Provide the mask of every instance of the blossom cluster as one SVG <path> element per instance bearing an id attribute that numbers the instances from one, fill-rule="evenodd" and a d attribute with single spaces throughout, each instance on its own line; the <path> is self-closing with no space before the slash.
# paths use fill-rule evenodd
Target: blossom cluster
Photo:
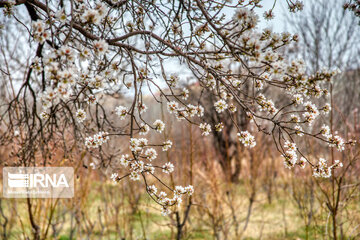
<path id="1" fill-rule="evenodd" d="M 214 104 L 216 111 L 220 113 L 224 111 L 228 108 L 228 104 L 222 99 L 218 101 Z"/>
<path id="2" fill-rule="evenodd" d="M 11 16 L 13 13 L 13 8 L 16 4 L 16 0 L 9 0 L 7 1 L 3 1 L 4 7 L 3 11 L 5 16 Z"/>
<path id="3" fill-rule="evenodd" d="M 296 144 L 292 142 L 288 141 L 287 140 L 284 144 L 284 148 L 287 149 L 285 153 L 284 155 L 283 153 L 284 160 L 284 164 L 285 168 L 286 168 L 290 169 L 294 167 L 298 160 L 297 153 L 296 154 L 297 149 Z M 304 164 L 303 162 L 302 166 Z"/>
<path id="4" fill-rule="evenodd" d="M 167 103 L 167 108 L 169 113 L 173 114 L 176 116 L 177 120 L 184 120 L 189 117 L 196 117 L 194 116 L 202 117 L 204 113 L 204 109 L 201 105 L 195 106 L 191 104 L 189 104 L 183 107 L 180 107 L 178 102 L 176 101 L 172 101 Z"/>
<path id="5" fill-rule="evenodd" d="M 170 213 L 170 211 L 169 207 L 176 205 L 179 206 L 182 202 L 182 195 L 186 195 L 190 196 L 193 194 L 194 190 L 193 186 L 189 185 L 185 187 L 181 186 L 175 186 L 175 188 L 173 192 L 173 197 L 171 198 L 168 197 L 167 193 L 166 193 L 162 191 L 158 193 L 158 189 L 155 185 L 151 185 L 147 187 L 147 190 L 149 194 L 155 197 L 162 206 L 162 214 L 165 216 Z"/>
<path id="6" fill-rule="evenodd" d="M 254 11 L 252 11 L 246 8 L 241 8 L 235 13 L 234 18 L 234 20 L 238 22 L 243 28 L 249 29 L 254 28 L 257 24 L 259 20 L 257 14 L 254 13 Z"/>
<path id="7" fill-rule="evenodd" d="M 283 155 L 285 168 L 291 169 L 292 168 L 297 164 L 300 168 L 304 169 L 308 160 L 303 157 L 301 157 L 298 161 L 297 151 L 297 147 L 295 143 L 289 141 L 285 141 L 284 146 L 286 150 L 284 154 Z M 331 170 L 334 169 L 338 168 L 343 166 L 343 164 L 338 160 L 335 161 L 333 165 L 329 166 L 327 166 L 327 162 L 324 158 L 320 158 L 318 164 L 314 165 L 313 166 L 313 176 L 327 178 L 331 176 Z M 330 130 L 328 126 L 324 125 L 322 128 L 321 133 L 324 135 L 329 134 Z"/>
<path id="8" fill-rule="evenodd" d="M 76 112 L 76 117 L 79 123 L 83 122 L 86 118 L 86 112 L 82 109 L 78 109 Z"/>
<path id="9" fill-rule="evenodd" d="M 47 30 L 46 32 L 46 26 L 44 22 L 40 20 L 36 20 L 38 21 L 33 22 L 32 26 L 33 30 L 33 36 L 35 40 L 41 43 L 44 43 L 48 38 L 49 40 L 50 35 L 49 34 Z"/>
<path id="10" fill-rule="evenodd" d="M 119 106 L 115 108 L 115 109 L 116 114 L 121 118 L 119 119 L 124 120 L 128 113 L 128 109 L 126 107 L 122 106 Z"/>
<path id="11" fill-rule="evenodd" d="M 339 160 L 335 160 L 333 165 L 329 166 L 328 167 L 327 160 L 323 158 L 320 158 L 317 165 L 313 167 L 313 176 L 316 177 L 328 178 L 331 177 L 332 169 L 335 169 L 343 166 L 343 165 Z"/>
<path id="12" fill-rule="evenodd" d="M 343 151 L 345 148 L 345 143 L 343 139 L 340 136 L 336 135 L 332 135 L 330 131 L 330 129 L 327 125 L 323 125 L 321 128 L 320 133 L 324 136 L 330 147 L 336 147 L 338 151 Z"/>
<path id="13" fill-rule="evenodd" d="M 105 54 L 108 49 L 108 45 L 106 41 L 102 39 L 100 40 L 98 40 L 94 41 L 94 46 L 93 44 L 95 52 L 99 55 L 101 55 Z"/>
<path id="14" fill-rule="evenodd" d="M 242 131 L 239 133 L 237 133 L 238 138 L 241 143 L 246 147 L 252 148 L 256 146 L 256 144 L 255 137 L 252 135 L 247 131 Z"/>
<path id="15" fill-rule="evenodd" d="M 256 99 L 259 105 L 260 112 L 261 111 L 265 111 L 271 114 L 273 114 L 277 112 L 275 105 L 272 100 L 267 100 L 263 94 L 259 94 Z"/>
<path id="16" fill-rule="evenodd" d="M 203 137 L 204 136 L 208 136 L 210 134 L 211 130 L 211 125 L 207 123 L 201 123 L 200 126 L 199 126 L 202 132 Z"/>
<path id="17" fill-rule="evenodd" d="M 127 167 L 129 162 L 134 162 L 137 164 L 132 167 L 130 166 L 131 175 L 129 176 L 134 180 L 139 180 L 140 173 L 146 172 L 154 174 L 155 170 L 151 163 L 152 161 L 156 159 L 158 155 L 155 149 L 148 146 L 148 140 L 145 138 L 130 138 L 130 149 L 133 154 L 134 158 L 129 160 L 129 155 L 122 155 L 120 162 L 123 166 Z M 174 171 L 174 165 L 169 162 L 164 164 L 161 168 L 164 173 L 170 173 Z M 167 151 L 172 145 L 172 141 L 168 140 L 161 145 L 163 151 Z M 148 161 L 145 164 L 141 159 Z M 135 166 L 142 166 L 140 167 L 133 167 Z"/>
<path id="18" fill-rule="evenodd" d="M 319 112 L 316 106 L 312 103 L 308 101 L 309 102 L 304 103 L 304 104 L 306 111 L 303 115 L 305 122 L 306 122 L 310 125 L 312 124 L 314 120 L 318 117 L 319 113 Z"/>
<path id="19" fill-rule="evenodd" d="M 80 19 L 82 23 L 93 24 L 97 25 L 100 24 L 103 19 L 106 15 L 108 11 L 108 10 L 107 6 L 102 3 L 97 3 L 97 4 L 94 9 L 90 8 L 88 8 L 84 5 L 81 6 L 81 12 L 83 12 L 83 14 L 81 14 Z"/>
<path id="20" fill-rule="evenodd" d="M 164 131 L 165 127 L 165 124 L 162 122 L 164 121 L 162 121 L 158 119 L 159 120 L 156 120 L 153 124 L 154 127 L 157 132 L 162 133 L 160 132 Z"/>
<path id="21" fill-rule="evenodd" d="M 85 140 L 85 146 L 88 148 L 97 148 L 108 141 L 110 138 L 109 139 L 109 134 L 110 133 L 101 131 L 93 136 L 87 137 Z"/>
<path id="22" fill-rule="evenodd" d="M 154 175 L 156 168 L 160 168 L 163 173 L 169 174 L 174 171 L 174 167 L 173 163 L 167 162 L 160 167 L 156 167 L 151 164 L 156 159 L 158 155 L 155 148 L 149 146 L 149 141 L 145 138 L 131 138 L 129 143 L 132 156 L 128 154 L 124 154 L 119 158 L 118 163 L 125 168 L 129 170 L 129 178 L 133 181 L 140 181 L 144 173 Z M 162 207 L 162 214 L 167 215 L 170 211 L 170 207 L 175 205 L 179 206 L 181 204 L 183 195 L 186 194 L 190 196 L 192 195 L 194 190 L 192 186 L 190 185 L 186 187 L 176 186 L 173 192 L 173 198 L 168 198 L 166 192 L 162 192 L 158 193 L 157 187 L 154 185 L 147 185 L 147 192 L 154 197 L 157 201 Z M 172 145 L 172 141 L 168 140 L 162 144 L 161 144 L 163 151 L 167 151 Z M 109 177 L 115 182 L 120 180 L 119 174 L 115 172 Z M 158 120 L 153 124 L 162 126 L 163 122 Z"/>

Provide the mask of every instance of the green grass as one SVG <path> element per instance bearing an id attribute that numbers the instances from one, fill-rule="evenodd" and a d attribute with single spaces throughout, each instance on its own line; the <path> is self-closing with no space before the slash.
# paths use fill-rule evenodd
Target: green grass
<path id="1" fill-rule="evenodd" d="M 103 192 L 107 193 L 119 186 L 101 182 L 94 182 L 89 190 L 89 194 L 82 205 L 76 206 L 78 199 L 72 200 L 75 205 L 71 211 L 75 212 L 77 218 L 80 223 L 76 230 L 81 229 L 81 237 L 76 235 L 77 239 L 82 239 L 86 237 L 85 224 L 81 214 L 85 213 L 94 224 L 91 239 L 101 239 L 117 240 L 126 235 L 126 239 L 144 239 L 143 228 L 145 229 L 146 238 L 159 240 L 170 239 L 177 235 L 173 220 L 160 214 L 159 206 L 152 202 L 146 194 L 141 196 L 137 210 L 134 214 L 129 211 L 130 207 L 129 198 L 119 195 L 112 200 L 121 200 L 124 204 L 121 208 L 118 216 L 120 236 L 117 232 L 113 218 L 114 206 L 103 204 Z M 276 195 L 271 204 L 267 202 L 266 194 L 260 190 L 254 203 L 247 231 L 242 234 L 242 239 L 252 240 L 258 239 L 261 234 L 262 239 L 273 240 L 323 239 L 326 231 L 325 226 L 327 219 L 327 210 L 317 211 L 316 216 L 317 225 L 313 224 L 309 227 L 307 235 L 303 220 L 299 216 L 299 212 L 290 196 L 285 192 Z M 23 231 L 20 225 L 21 221 L 28 236 L 31 231 L 26 202 L 22 199 L 12 200 L 3 199 L 2 204 L 5 213 L 9 218 L 13 215 L 13 224 L 11 239 L 23 239 Z M 185 227 L 185 239 L 199 240 L 204 239 L 214 239 L 210 216 L 201 216 L 193 205 L 190 220 Z M 248 206 L 248 193 L 243 185 L 234 186 L 234 195 L 238 201 L 236 207 L 237 217 L 240 222 L 239 229 L 242 229 Z M 63 240 L 69 239 L 70 225 L 70 212 L 68 208 L 72 206 L 68 200 L 61 200 L 55 211 L 54 216 L 65 215 L 63 228 L 56 239 Z M 45 201 L 35 201 L 33 207 L 42 214 L 36 215 L 36 221 L 46 220 L 45 216 L 49 218 L 49 213 L 41 212 L 46 206 Z M 107 217 L 108 225 L 104 235 L 102 235 L 98 217 L 98 208 L 101 208 L 102 214 L 109 213 Z M 351 211 L 359 214 L 351 215 L 356 221 L 360 215 L 360 205 L 355 202 L 348 205 Z M 230 210 L 228 209 L 223 212 L 224 216 L 223 221 L 230 224 L 231 217 Z M 233 227 L 229 233 L 228 239 L 235 239 Z M 14 208 L 19 216 L 14 216 Z M 106 216 L 102 215 L 103 225 Z M 327 230 L 331 231 L 330 225 Z M 223 239 L 222 234 L 219 239 Z M 210 204 L 210 202 L 202 204 Z"/>

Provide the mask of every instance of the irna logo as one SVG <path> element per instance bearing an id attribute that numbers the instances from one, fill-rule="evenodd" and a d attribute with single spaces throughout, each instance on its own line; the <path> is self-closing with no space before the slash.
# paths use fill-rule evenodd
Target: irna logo
<path id="1" fill-rule="evenodd" d="M 52 174 L 52 176 L 48 174 L 14 174 L 8 173 L 8 186 L 13 188 L 22 187 L 31 188 L 40 186 L 44 188 L 49 187 L 49 186 L 57 188 L 58 187 L 69 187 L 69 185 L 66 179 L 65 174 L 60 174 L 59 178 L 58 176 L 57 178 L 57 174 Z"/>
<path id="2" fill-rule="evenodd" d="M 7 167 L 3 169 L 3 196 L 6 198 L 72 198 L 74 195 L 74 170 L 70 167 Z"/>

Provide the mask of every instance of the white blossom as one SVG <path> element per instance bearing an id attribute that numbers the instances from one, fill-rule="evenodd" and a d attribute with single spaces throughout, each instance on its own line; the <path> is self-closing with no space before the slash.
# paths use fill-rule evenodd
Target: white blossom
<path id="1" fill-rule="evenodd" d="M 140 123 L 140 127 L 139 134 L 142 135 L 147 135 L 150 129 L 148 125 L 143 123 Z"/>
<path id="2" fill-rule="evenodd" d="M 134 181 L 139 181 L 140 179 L 140 173 L 132 171 L 130 174 L 129 178 Z"/>
<path id="3" fill-rule="evenodd" d="M 93 46 L 95 51 L 98 55 L 102 55 L 106 53 L 108 49 L 108 44 L 105 40 L 101 39 L 102 40 L 98 40 L 94 41 Z"/>
<path id="4" fill-rule="evenodd" d="M 85 146 L 89 148 L 97 148 L 108 141 L 109 139 L 109 133 L 101 131 L 101 132 L 98 133 L 91 137 L 91 136 L 86 138 L 85 141 Z"/>
<path id="5" fill-rule="evenodd" d="M 339 160 L 335 160 L 333 165 L 329 166 L 328 167 L 327 160 L 323 158 L 319 158 L 318 164 L 313 167 L 313 176 L 316 177 L 328 178 L 331 177 L 331 170 L 334 169 L 338 168 L 343 166 L 341 162 Z"/>
<path id="6" fill-rule="evenodd" d="M 120 159 L 120 164 L 125 167 L 127 167 L 129 165 L 130 161 L 130 156 L 127 154 L 123 155 L 122 155 Z"/>
<path id="7" fill-rule="evenodd" d="M 46 26 L 44 22 L 42 20 L 38 20 L 32 23 L 33 33 L 32 31 L 35 40 L 39 42 L 39 43 L 43 43 L 50 38 L 49 32 L 45 30 Z"/>
<path id="8" fill-rule="evenodd" d="M 219 123 L 215 125 L 215 129 L 217 132 L 221 132 L 223 130 L 224 126 L 225 125 L 221 122 L 222 123 Z"/>
<path id="9" fill-rule="evenodd" d="M 284 160 L 284 166 L 289 169 L 293 168 L 295 165 L 297 161 L 297 156 L 296 151 L 292 150 L 289 150 L 284 153 L 286 154 L 283 154 Z"/>
<path id="10" fill-rule="evenodd" d="M 99 12 L 95 10 L 91 9 L 87 9 L 84 13 L 85 14 L 82 14 L 80 18 L 83 23 L 89 23 L 97 25 L 101 23 L 102 18 Z"/>
<path id="11" fill-rule="evenodd" d="M 175 113 L 178 108 L 178 103 L 174 101 L 170 102 L 167 103 L 167 108 L 170 113 Z"/>
<path id="12" fill-rule="evenodd" d="M 165 129 L 165 125 L 162 121 L 158 119 L 159 120 L 156 120 L 153 124 L 153 126 L 156 128 L 154 129 L 160 133 Z"/>
<path id="13" fill-rule="evenodd" d="M 163 145 L 162 150 L 164 151 L 168 151 L 172 146 L 172 141 L 168 140 L 164 142 Z"/>
<path id="14" fill-rule="evenodd" d="M 86 97 L 85 100 L 88 104 L 93 104 L 97 103 L 97 97 L 96 99 L 95 95 L 90 95 Z"/>
<path id="15" fill-rule="evenodd" d="M 157 189 L 155 185 L 151 185 L 147 187 L 147 189 L 149 193 L 149 194 L 153 195 L 157 193 Z"/>
<path id="16" fill-rule="evenodd" d="M 293 97 L 293 102 L 297 104 L 302 104 L 303 102 L 303 97 L 299 94 L 295 94 Z"/>
<path id="17" fill-rule="evenodd" d="M 218 100 L 220 101 L 215 102 L 215 104 L 214 105 L 217 112 L 220 113 L 227 109 L 228 108 L 228 104 L 222 99 Z"/>
<path id="18" fill-rule="evenodd" d="M 258 21 L 258 17 L 256 13 L 246 8 L 239 8 L 236 12 L 234 16 L 234 21 L 238 21 L 243 27 L 248 28 L 253 28 L 257 25 Z"/>
<path id="19" fill-rule="evenodd" d="M 143 113 L 146 112 L 148 108 L 144 103 L 140 102 L 138 104 L 138 109 L 139 113 Z"/>
<path id="20" fill-rule="evenodd" d="M 119 173 L 112 173 L 111 177 L 109 178 L 111 178 L 113 182 L 117 182 L 118 174 Z"/>
<path id="21" fill-rule="evenodd" d="M 245 147 L 249 147 L 252 148 L 256 146 L 256 144 L 255 137 L 251 135 L 248 131 L 242 131 L 239 133 L 237 133 L 238 138 L 241 143 L 244 144 Z"/>
<path id="22" fill-rule="evenodd" d="M 86 112 L 82 109 L 78 109 L 76 112 L 76 117 L 79 123 L 82 123 L 86 118 Z"/>
<path id="23" fill-rule="evenodd" d="M 166 163 L 162 166 L 163 170 L 162 170 L 163 172 L 168 174 L 173 172 L 174 170 L 174 165 L 172 163 L 168 162 L 169 163 Z"/>
<path id="24" fill-rule="evenodd" d="M 183 100 L 187 100 L 189 96 L 189 90 L 185 88 L 184 88 L 180 95 L 182 96 Z"/>
<path id="25" fill-rule="evenodd" d="M 144 155 L 148 161 L 154 161 L 152 160 L 156 159 L 157 155 L 157 153 L 155 149 L 153 148 L 148 148 L 150 149 L 146 149 Z"/>
<path id="26" fill-rule="evenodd" d="M 124 120 L 128 112 L 128 109 L 126 107 L 122 106 L 119 106 L 115 108 L 116 115 L 117 114 L 120 118 L 120 120 Z"/>
<path id="27" fill-rule="evenodd" d="M 201 123 L 200 126 L 199 126 L 202 132 L 203 137 L 204 136 L 208 136 L 210 134 L 211 130 L 211 126 L 207 123 Z"/>

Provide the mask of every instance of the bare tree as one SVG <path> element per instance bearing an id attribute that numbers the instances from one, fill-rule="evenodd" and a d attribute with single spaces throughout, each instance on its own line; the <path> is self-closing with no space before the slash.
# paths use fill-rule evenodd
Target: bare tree
<path id="1" fill-rule="evenodd" d="M 341 9 L 343 2 L 332 0 L 328 1 L 323 0 L 319 1 L 308 1 L 303 11 L 295 14 L 285 14 L 289 24 L 288 27 L 299 34 L 300 40 L 296 46 L 295 54 L 300 55 L 307 63 L 308 72 L 314 73 L 322 68 L 337 68 L 343 71 L 354 69 L 359 66 L 359 60 L 356 56 L 360 55 L 360 49 L 357 44 L 360 40 L 360 28 L 356 23 L 357 19 L 349 13 Z"/>

